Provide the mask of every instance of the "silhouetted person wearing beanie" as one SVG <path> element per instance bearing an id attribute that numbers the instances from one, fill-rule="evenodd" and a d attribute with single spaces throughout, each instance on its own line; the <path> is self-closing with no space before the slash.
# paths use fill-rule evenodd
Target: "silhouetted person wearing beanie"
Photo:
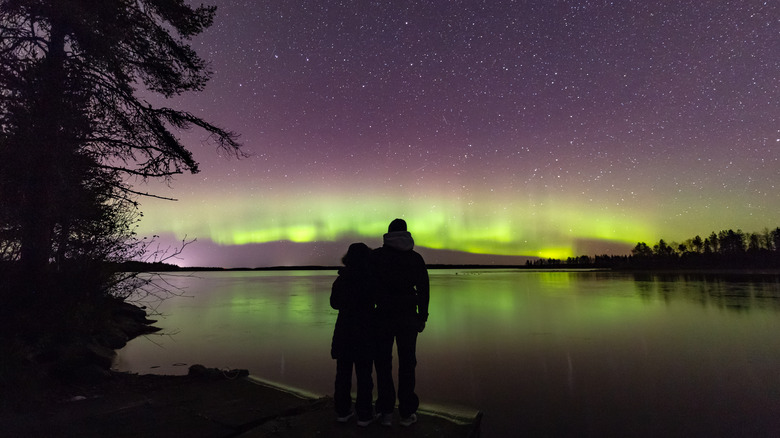
<path id="1" fill-rule="evenodd" d="M 376 352 L 375 361 L 378 395 L 376 403 L 376 409 L 381 418 L 382 425 L 392 426 L 392 415 L 396 400 L 396 393 L 392 370 L 393 343 L 396 343 L 399 363 L 398 378 L 398 404 L 401 425 L 408 426 L 417 421 L 416 412 L 419 406 L 419 400 L 415 392 L 416 343 L 418 333 L 423 331 L 428 317 L 429 293 L 429 279 L 426 266 L 422 256 L 413 250 L 414 242 L 403 219 L 395 219 L 390 224 L 382 247 L 374 250 L 371 254 L 370 262 L 372 275 L 375 282 L 376 306 L 375 312 L 376 332 Z"/>

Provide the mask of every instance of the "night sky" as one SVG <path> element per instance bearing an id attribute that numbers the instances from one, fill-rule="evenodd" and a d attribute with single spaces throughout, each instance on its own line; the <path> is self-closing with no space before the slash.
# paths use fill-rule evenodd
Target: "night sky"
<path id="1" fill-rule="evenodd" d="M 507 258 L 428 251 L 424 248 L 483 254 L 564 258 L 584 254 L 626 254 L 638 242 L 677 241 L 730 228 L 754 233 L 780 224 L 780 2 L 750 0 L 642 1 L 209 1 L 218 6 L 216 24 L 191 42 L 200 55 L 209 61 L 213 76 L 205 91 L 155 103 L 190 111 L 238 134 L 249 158 L 238 160 L 220 156 L 201 131 L 179 133 L 201 164 L 201 173 L 177 178 L 171 188 L 152 182 L 135 188 L 179 199 L 175 203 L 143 198 L 141 235 L 160 234 L 163 242 L 197 238 L 175 262 L 182 265 L 239 266 L 338 264 L 350 241 L 378 246 L 390 220 L 403 216 L 428 262 L 493 261 Z"/>

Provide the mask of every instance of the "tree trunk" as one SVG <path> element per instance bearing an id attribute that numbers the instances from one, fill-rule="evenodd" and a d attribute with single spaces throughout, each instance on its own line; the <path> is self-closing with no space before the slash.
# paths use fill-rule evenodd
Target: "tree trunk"
<path id="1" fill-rule="evenodd" d="M 54 226 L 56 222 L 55 196 L 59 181 L 57 167 L 63 165 L 58 158 L 65 93 L 64 92 L 65 35 L 64 26 L 57 20 L 53 20 L 47 55 L 41 66 L 40 76 L 41 82 L 38 90 L 29 90 L 32 94 L 31 111 L 28 129 L 21 144 L 28 149 L 27 182 L 21 204 L 22 220 L 22 228 L 20 258 L 22 276 L 29 293 L 41 293 L 45 291 L 49 263 L 52 252 L 52 239 Z"/>

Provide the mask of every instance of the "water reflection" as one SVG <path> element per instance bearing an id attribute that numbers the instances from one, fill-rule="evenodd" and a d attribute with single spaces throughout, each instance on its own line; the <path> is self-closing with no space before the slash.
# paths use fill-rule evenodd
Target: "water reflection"
<path id="1" fill-rule="evenodd" d="M 743 430 L 747 421 L 754 436 L 780 430 L 780 318 L 780 284 L 777 277 L 739 277 L 582 272 L 488 270 L 431 271 L 431 310 L 428 324 L 418 343 L 418 392 L 425 403 L 481 409 L 485 412 L 483 436 L 544 435 L 622 435 L 627 436 L 726 435 Z M 190 296 L 163 303 L 162 310 L 169 315 L 160 324 L 176 336 L 155 338 L 156 344 L 140 339 L 132 342 L 120 354 L 119 368 L 139 372 L 186 372 L 186 368 L 171 366 L 178 363 L 249 369 L 256 376 L 323 394 L 331 393 L 336 364 L 329 357 L 330 339 L 336 315 L 327 302 L 336 271 L 306 271 L 302 272 L 220 272 L 173 279 Z"/>
<path id="2" fill-rule="evenodd" d="M 641 297 L 651 300 L 660 298 L 666 301 L 677 299 L 686 299 L 700 304 L 704 306 L 711 306 L 738 311 L 748 311 L 752 309 L 767 309 L 780 310 L 780 276 L 776 275 L 713 274 L 701 273 L 686 273 L 682 274 L 668 273 L 662 274 L 642 273 L 633 275 L 637 291 Z"/>

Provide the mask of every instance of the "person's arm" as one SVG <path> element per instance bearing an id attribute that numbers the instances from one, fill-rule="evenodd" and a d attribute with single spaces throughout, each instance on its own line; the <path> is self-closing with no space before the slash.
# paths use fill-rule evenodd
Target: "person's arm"
<path id="1" fill-rule="evenodd" d="M 429 315 L 428 310 L 429 310 L 430 292 L 429 277 L 425 263 L 421 256 L 419 259 L 419 269 L 416 285 L 418 304 L 418 313 L 423 323 L 427 321 Z"/>
<path id="2" fill-rule="evenodd" d="M 342 308 L 344 304 L 346 291 L 343 277 L 341 275 L 333 282 L 330 298 L 330 304 L 332 308 L 338 310 Z"/>

